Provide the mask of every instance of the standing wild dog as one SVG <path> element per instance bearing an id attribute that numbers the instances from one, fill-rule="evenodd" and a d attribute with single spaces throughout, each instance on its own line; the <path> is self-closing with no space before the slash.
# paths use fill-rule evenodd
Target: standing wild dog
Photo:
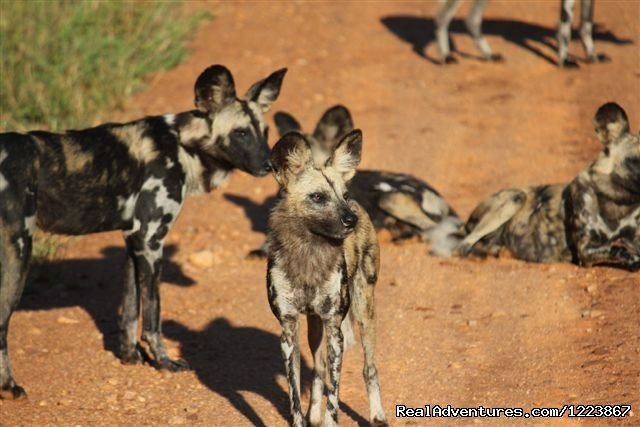
<path id="1" fill-rule="evenodd" d="M 567 216 L 566 227 L 575 262 L 587 266 L 603 263 L 621 263 L 637 269 L 640 265 L 640 135 L 631 133 L 625 111 L 616 103 L 607 103 L 598 110 L 595 117 L 596 132 L 604 148 L 599 158 L 588 168 L 583 171 L 572 181 L 567 190 L 565 205 Z"/>
<path id="2" fill-rule="evenodd" d="M 263 115 L 278 96 L 286 69 L 282 69 L 253 85 L 244 97 L 237 98 L 232 74 L 224 66 L 216 65 L 205 69 L 195 83 L 195 110 L 174 115 L 148 117 L 125 124 L 107 124 L 93 128 L 57 134 L 42 131 L 0 134 L 0 398 L 18 398 L 26 393 L 14 380 L 9 362 L 7 340 L 9 320 L 19 301 L 24 285 L 31 253 L 33 232 L 36 225 L 45 231 L 76 235 L 112 230 L 123 230 L 127 254 L 125 289 L 120 330 L 121 359 L 126 363 L 139 363 L 144 358 L 137 337 L 139 310 L 142 306 L 142 341 L 147 344 L 157 367 L 174 371 L 189 369 L 185 361 L 169 359 L 161 340 L 159 281 L 164 239 L 177 217 L 186 196 L 210 191 L 219 185 L 237 168 L 256 176 L 264 176 L 272 169 Z"/>
<path id="3" fill-rule="evenodd" d="M 387 425 L 382 405 L 374 357 L 375 343 L 374 292 L 379 268 L 379 251 L 375 231 L 365 211 L 347 196 L 347 183 L 353 176 L 361 157 L 362 134 L 358 129 L 346 134 L 329 152 L 314 146 L 299 132 L 286 133 L 272 150 L 272 159 L 275 177 L 281 188 L 281 198 L 271 213 L 270 222 L 267 285 L 270 306 L 282 327 L 281 346 L 287 377 L 293 426 L 305 425 L 300 402 L 300 355 L 298 334 L 300 314 L 307 313 L 308 337 L 314 360 L 314 369 L 308 418 L 311 425 L 318 426 L 322 421 L 321 410 L 325 372 L 325 361 L 321 344 L 326 331 L 329 378 L 326 410 L 323 426 L 338 425 L 339 386 L 344 344 L 343 339 L 351 336 L 349 311 L 359 326 L 365 361 L 363 374 L 369 396 L 371 425 Z M 343 338 L 342 327 L 349 333 Z"/>
<path id="4" fill-rule="evenodd" d="M 597 112 L 594 120 L 597 132 L 605 147 L 599 159 L 586 168 L 572 183 L 502 190 L 480 203 L 471 214 L 466 226 L 467 234 L 457 249 L 458 254 L 498 254 L 503 247 L 508 250 L 516 257 L 527 261 L 540 262 L 575 262 L 581 265 L 611 264 L 634 270 L 640 266 L 640 235 L 638 231 L 638 221 L 640 217 L 640 145 L 638 136 L 630 133 L 625 112 L 615 104 L 605 104 Z"/>
<path id="5" fill-rule="evenodd" d="M 463 224 L 455 212 L 436 190 L 423 181 L 408 174 L 395 173 L 371 170 L 358 170 L 348 185 L 349 195 L 366 210 L 376 229 L 388 228 L 394 239 L 407 238 L 417 236 L 428 242 L 432 253 L 441 256 L 449 256 L 462 238 Z M 304 135 L 314 145 L 329 152 L 341 138 L 354 129 L 351 114 L 345 106 L 337 105 L 327 110 L 317 124 L 313 133 Z M 302 132 L 302 127 L 294 117 L 286 113 L 278 112 L 273 116 L 280 136 L 293 131 Z M 266 256 L 268 248 L 265 242 L 260 249 L 251 253 Z"/>
<path id="6" fill-rule="evenodd" d="M 462 0 L 441 0 L 442 5 L 439 10 L 436 19 L 436 38 L 442 63 L 448 64 L 457 62 L 456 58 L 451 54 L 449 42 L 449 25 Z M 561 68 L 565 66 L 578 67 L 577 62 L 568 56 L 568 46 L 571 39 L 571 25 L 575 0 L 561 0 L 560 21 L 557 33 L 558 47 L 558 64 Z M 486 60 L 497 61 L 503 60 L 502 55 L 493 53 L 482 32 L 482 15 L 488 0 L 474 0 L 468 16 L 465 21 L 468 29 L 473 38 L 474 42 Z M 597 54 L 594 49 L 592 34 L 593 26 L 593 10 L 595 0 L 581 0 L 581 13 L 580 34 L 583 46 L 589 62 L 599 62 L 609 60 L 605 54 Z"/>

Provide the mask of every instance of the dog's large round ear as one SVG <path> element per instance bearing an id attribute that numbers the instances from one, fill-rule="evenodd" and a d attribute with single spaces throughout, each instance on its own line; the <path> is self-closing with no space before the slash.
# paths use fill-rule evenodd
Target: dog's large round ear
<path id="1" fill-rule="evenodd" d="M 234 81 L 232 75 L 228 69 L 221 65 L 213 65 L 204 70 L 200 75 L 196 81 L 194 89 L 195 93 L 195 104 L 198 109 L 204 112 L 215 112 L 236 99 L 236 94 Z"/>
<path id="2" fill-rule="evenodd" d="M 335 145 L 343 137 L 348 133 L 353 130 L 354 127 L 351 115 L 348 109 L 341 105 L 337 105 L 328 109 L 322 116 L 317 124 L 313 133 L 313 137 L 325 143 L 332 143 Z"/>
<path id="3" fill-rule="evenodd" d="M 280 136 L 282 136 L 289 132 L 295 132 L 293 131 L 301 132 L 302 128 L 298 121 L 291 115 L 285 112 L 277 112 L 274 116 L 274 120 L 277 129 Z"/>
<path id="4" fill-rule="evenodd" d="M 601 106 L 597 111 L 594 117 L 594 122 L 596 133 L 600 141 L 605 145 L 607 145 L 614 141 L 623 134 L 629 132 L 629 125 L 626 111 L 616 103 L 610 102 Z"/>
<path id="5" fill-rule="evenodd" d="M 263 112 L 267 112 L 279 95 L 284 77 L 287 71 L 287 68 L 283 68 L 276 71 L 264 79 L 253 84 L 245 95 L 246 99 L 256 102 L 261 108 Z"/>
<path id="6" fill-rule="evenodd" d="M 310 144 L 302 134 L 297 132 L 291 132 L 284 135 L 275 145 L 272 150 L 271 157 L 271 161 L 275 177 L 281 185 L 285 185 L 289 176 L 296 174 L 310 163 L 312 158 Z"/>
<path id="7" fill-rule="evenodd" d="M 342 173 L 345 181 L 347 181 L 351 179 L 355 173 L 356 168 L 360 162 L 361 158 L 363 138 L 362 130 L 357 129 L 350 132 L 341 139 L 338 143 L 330 157 L 327 160 L 326 165 L 334 167 L 338 172 Z"/>

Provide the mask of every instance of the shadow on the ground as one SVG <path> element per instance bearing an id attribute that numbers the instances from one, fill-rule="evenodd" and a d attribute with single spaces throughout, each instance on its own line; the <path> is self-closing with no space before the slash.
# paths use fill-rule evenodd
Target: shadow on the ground
<path id="1" fill-rule="evenodd" d="M 557 48 L 556 35 L 556 29 L 521 21 L 505 19 L 484 19 L 482 26 L 484 35 L 498 36 L 527 50 L 550 63 L 555 65 Z M 428 56 L 425 51 L 429 44 L 435 41 L 435 19 L 431 18 L 412 16 L 388 16 L 381 19 L 382 24 L 390 31 L 402 40 L 410 44 L 417 55 L 434 63 L 439 63 L 439 59 Z M 632 40 L 618 38 L 612 31 L 604 30 L 598 24 L 594 24 L 593 38 L 595 42 L 607 42 L 617 44 L 632 44 Z M 464 34 L 470 37 L 463 19 L 452 19 L 449 29 L 450 34 Z M 572 35 L 574 39 L 580 36 L 574 30 Z M 479 58 L 479 56 L 464 54 L 464 56 Z M 456 50 L 452 42 L 452 51 Z M 542 44 L 542 48 L 536 44 Z"/>
<path id="2" fill-rule="evenodd" d="M 103 336 L 104 349 L 118 355 L 118 317 L 117 312 L 123 295 L 125 254 L 124 247 L 111 246 L 103 249 L 101 258 L 53 260 L 33 267 L 29 282 L 17 310 L 45 310 L 56 308 L 78 306 L 84 309 L 92 318 Z M 190 286 L 197 283 L 184 273 L 180 265 L 171 260 L 178 249 L 174 244 L 164 248 L 162 282 L 182 286 Z"/>
<path id="3" fill-rule="evenodd" d="M 262 204 L 256 203 L 247 197 L 229 193 L 225 193 L 223 198 L 243 208 L 246 216 L 250 219 L 252 226 L 252 231 L 266 233 L 268 229 L 268 220 L 270 211 L 275 205 L 278 199 L 276 195 L 269 196 Z"/>
<path id="4" fill-rule="evenodd" d="M 243 396 L 242 391 L 256 394 L 271 402 L 284 420 L 290 420 L 287 390 L 280 387 L 276 380 L 277 376 L 284 375 L 284 365 L 281 358 L 280 339 L 277 335 L 252 327 L 233 326 L 225 317 L 212 320 L 202 331 L 195 331 L 175 321 L 167 321 L 162 324 L 165 336 L 179 342 L 182 356 L 190 365 L 203 385 L 225 398 L 254 426 L 265 426 L 265 423 Z M 307 390 L 311 380 L 311 370 L 303 358 L 301 361 L 301 380 L 303 390 Z M 366 420 L 346 404 L 340 403 L 342 411 L 359 425 L 367 425 Z M 306 339 L 301 338 L 301 343 L 306 343 Z M 304 401 L 304 408 L 309 403 Z"/>

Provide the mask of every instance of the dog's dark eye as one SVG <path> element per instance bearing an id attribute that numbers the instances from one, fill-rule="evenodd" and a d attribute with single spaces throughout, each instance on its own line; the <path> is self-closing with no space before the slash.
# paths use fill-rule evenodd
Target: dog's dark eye
<path id="1" fill-rule="evenodd" d="M 315 193 L 311 193 L 309 196 L 310 200 L 315 203 L 317 204 L 321 204 L 325 202 L 326 200 L 326 195 L 322 193 L 317 192 Z"/>
<path id="2" fill-rule="evenodd" d="M 350 200 L 351 196 L 349 192 L 345 192 L 343 195 L 344 200 Z"/>
<path id="3" fill-rule="evenodd" d="M 236 136 L 242 138 L 246 136 L 247 135 L 247 131 L 243 129 L 236 129 L 233 131 Z"/>

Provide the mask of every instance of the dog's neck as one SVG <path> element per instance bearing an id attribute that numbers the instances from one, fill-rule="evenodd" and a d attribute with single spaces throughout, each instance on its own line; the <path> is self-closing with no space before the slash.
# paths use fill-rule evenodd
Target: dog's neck
<path id="1" fill-rule="evenodd" d="M 286 207 L 286 201 L 282 201 L 274 208 L 270 219 L 269 250 L 270 256 L 282 269 L 295 286 L 316 286 L 325 283 L 331 274 L 343 260 L 344 241 L 333 240 L 316 234 L 309 230 L 300 217 L 290 215 Z"/>
<path id="2" fill-rule="evenodd" d="M 177 134 L 181 145 L 179 155 L 180 161 L 185 169 L 188 195 L 198 194 L 209 192 L 226 181 L 235 167 L 213 150 L 215 142 L 210 141 L 211 118 L 206 114 L 195 110 L 165 117 L 168 123 Z"/>

